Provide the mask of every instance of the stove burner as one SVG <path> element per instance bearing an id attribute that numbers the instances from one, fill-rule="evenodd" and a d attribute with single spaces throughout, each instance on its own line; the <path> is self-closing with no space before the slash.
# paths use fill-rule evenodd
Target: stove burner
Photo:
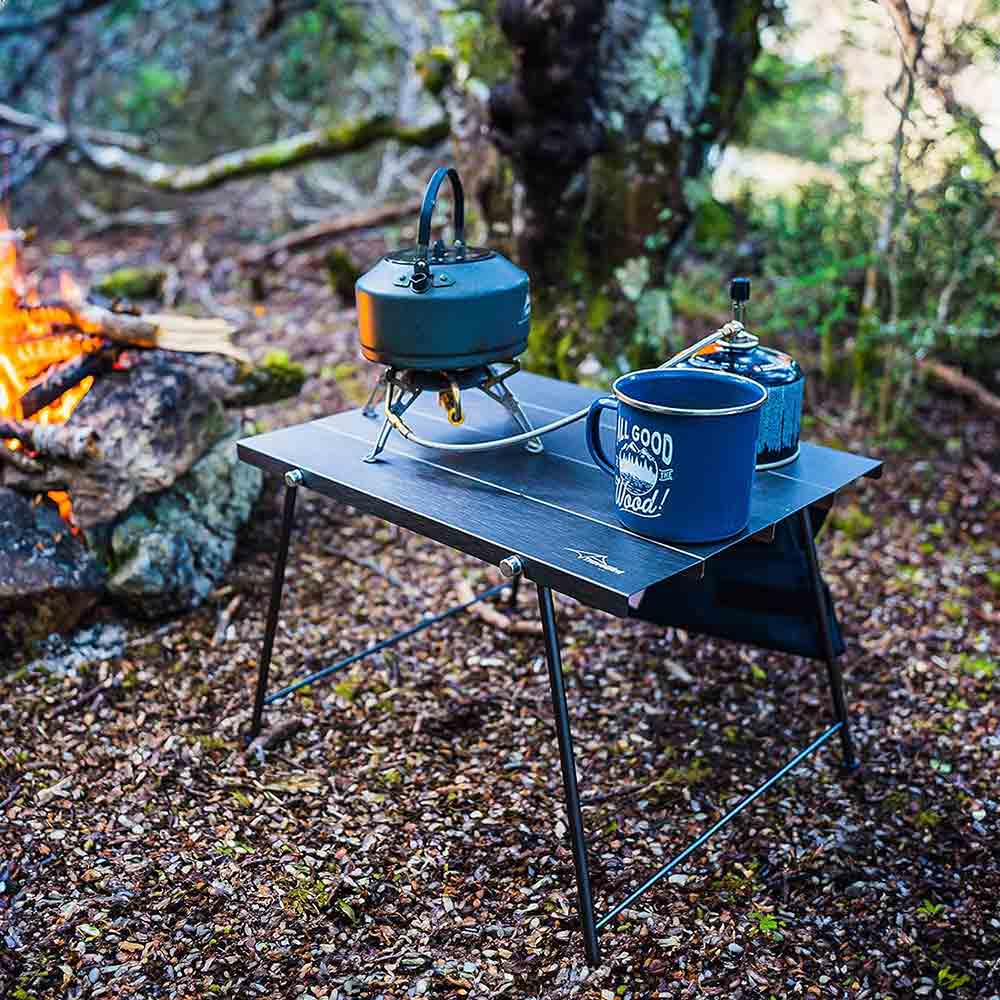
<path id="1" fill-rule="evenodd" d="M 365 416 L 376 417 L 375 402 L 380 391 L 384 389 L 384 419 L 377 439 L 365 462 L 375 462 L 384 448 L 393 429 L 408 437 L 412 433 L 402 417 L 424 391 L 437 392 L 439 401 L 452 425 L 460 425 L 464 419 L 460 393 L 467 389 L 478 389 L 503 406 L 523 432 L 531 432 L 533 428 L 516 397 L 505 381 L 520 370 L 520 363 L 513 360 L 505 370 L 499 370 L 499 365 L 486 365 L 455 371 L 434 371 L 387 368 L 379 378 L 363 410 Z M 540 437 L 532 437 L 525 446 L 527 451 L 537 454 L 544 450 Z"/>

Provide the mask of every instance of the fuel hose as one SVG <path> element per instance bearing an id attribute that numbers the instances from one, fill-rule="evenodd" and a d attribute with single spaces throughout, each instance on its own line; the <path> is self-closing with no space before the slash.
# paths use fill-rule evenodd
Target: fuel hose
<path id="1" fill-rule="evenodd" d="M 393 414 L 387 414 L 387 418 L 397 432 L 413 443 L 426 448 L 449 452 L 472 453 L 491 451 L 526 443 L 541 436 L 558 430 L 586 417 L 590 407 L 589 406 L 543 426 L 508 437 L 486 441 L 461 444 L 425 439 L 418 435 L 399 417 Z M 659 366 L 657 370 L 668 369 L 686 360 L 717 340 L 731 336 L 743 330 L 743 324 L 737 321 L 731 321 L 679 352 Z"/>

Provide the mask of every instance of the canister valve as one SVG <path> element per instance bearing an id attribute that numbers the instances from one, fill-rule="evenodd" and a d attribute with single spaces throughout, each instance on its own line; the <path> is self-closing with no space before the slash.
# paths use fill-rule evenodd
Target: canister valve
<path id="1" fill-rule="evenodd" d="M 723 345 L 731 349 L 749 349 L 758 346 L 759 339 L 745 328 L 746 304 L 750 300 L 751 288 L 751 279 L 747 277 L 734 277 L 730 284 L 730 294 L 732 305 L 733 320 L 738 323 L 744 328 L 720 340 Z"/>

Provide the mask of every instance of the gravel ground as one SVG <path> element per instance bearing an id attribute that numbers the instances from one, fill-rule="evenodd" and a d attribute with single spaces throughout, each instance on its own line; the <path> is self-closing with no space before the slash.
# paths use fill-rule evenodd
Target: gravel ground
<path id="1" fill-rule="evenodd" d="M 841 499 L 819 547 L 848 637 L 844 666 L 863 770 L 845 778 L 832 745 L 754 806 L 604 933 L 605 965 L 588 971 L 574 914 L 574 883 L 541 641 L 465 613 L 272 710 L 268 725 L 298 724 L 294 734 L 261 757 L 243 750 L 279 512 L 271 487 L 226 582 L 201 609 L 180 620 L 142 624 L 102 608 L 96 623 L 126 628 L 125 655 L 58 674 L 16 665 L 0 675 L 0 996 L 5 998 L 136 997 L 203 998 L 557 998 L 1000 997 L 998 550 L 998 427 L 957 403 L 939 401 L 916 417 L 907 449 L 886 452 L 887 475 Z M 805 660 L 622 621 L 559 599 L 566 674 L 599 910 L 618 899 L 823 728 L 829 713 L 822 668 Z M 496 579 L 492 569 L 304 492 L 276 646 L 275 681 L 300 676 Z M 243 341 L 255 352 L 282 345 L 311 372 L 301 400 L 255 414 L 263 428 L 356 405 L 372 374 L 356 362 L 351 311 L 332 312 L 313 261 L 290 263 Z M 185 283 L 226 306 L 247 307 L 218 244 L 174 237 L 160 246 L 137 240 L 76 246 L 95 268 L 157 254 L 176 261 Z M 846 420 L 843 398 L 812 398 L 811 439 L 872 451 L 864 425 Z M 523 587 L 517 618 L 537 620 L 533 588 Z"/>

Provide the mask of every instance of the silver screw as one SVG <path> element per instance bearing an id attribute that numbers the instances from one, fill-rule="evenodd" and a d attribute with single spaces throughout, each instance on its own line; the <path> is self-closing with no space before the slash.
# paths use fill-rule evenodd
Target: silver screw
<path id="1" fill-rule="evenodd" d="M 291 488 L 299 486 L 303 481 L 303 475 L 300 469 L 294 469 L 285 473 L 284 479 L 286 486 Z"/>
<path id="2" fill-rule="evenodd" d="M 521 559 L 515 555 L 510 555 L 501 560 L 499 564 L 499 568 L 502 576 L 507 579 L 513 578 L 521 574 L 524 568 Z"/>

